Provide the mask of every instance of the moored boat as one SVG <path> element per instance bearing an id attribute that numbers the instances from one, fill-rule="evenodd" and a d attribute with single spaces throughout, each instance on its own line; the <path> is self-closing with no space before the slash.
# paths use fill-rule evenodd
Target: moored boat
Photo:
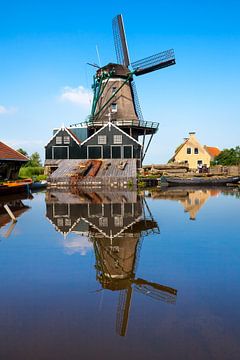
<path id="1" fill-rule="evenodd" d="M 46 188 L 48 183 L 47 182 L 46 180 L 40 180 L 42 181 L 38 181 L 32 182 L 31 186 L 31 190 L 38 190 Z"/>
<path id="2" fill-rule="evenodd" d="M 30 187 L 32 183 L 32 179 L 28 178 L 30 179 L 27 179 L 11 181 L 2 182 L 2 184 L 0 184 L 0 195 L 19 193 L 23 192 L 27 193 L 30 191 Z"/>
<path id="3" fill-rule="evenodd" d="M 190 178 L 183 177 L 163 176 L 161 178 L 161 184 L 172 186 L 176 186 L 180 185 L 183 186 L 187 186 L 191 185 L 198 186 L 206 185 L 211 186 L 225 185 L 228 184 L 237 184 L 240 180 L 240 176 L 236 176 L 232 177 L 228 176 L 211 176 L 213 177 L 204 176 L 202 177 L 194 176 Z"/>

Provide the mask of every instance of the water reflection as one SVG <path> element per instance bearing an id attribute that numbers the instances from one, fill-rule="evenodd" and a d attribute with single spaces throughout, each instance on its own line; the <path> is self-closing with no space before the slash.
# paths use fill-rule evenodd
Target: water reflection
<path id="1" fill-rule="evenodd" d="M 24 194 L 18 194 L 20 195 L 13 194 L 15 195 L 7 196 L 1 196 L 0 199 L 0 229 L 4 228 L 4 233 L 1 234 L 2 237 L 7 238 L 10 236 L 15 227 L 17 222 L 17 218 L 30 209 L 30 207 L 26 205 L 25 205 L 23 201 L 27 199 L 32 198 L 32 195 L 28 196 Z M 4 227 L 10 225 L 6 228 Z"/>
<path id="2" fill-rule="evenodd" d="M 192 188 L 182 187 L 184 188 L 178 187 L 171 187 L 169 188 L 161 188 L 152 190 L 148 192 L 148 196 L 150 196 L 154 199 L 158 199 L 169 200 L 177 201 L 181 203 L 183 207 L 185 212 L 189 213 L 190 220 L 195 220 L 197 215 L 200 210 L 205 204 L 210 197 L 214 197 L 219 195 L 223 190 L 222 188 L 212 188 L 208 189 L 204 188 L 195 188 L 197 187 Z M 231 193 L 232 195 L 234 190 L 230 189 L 229 190 L 225 187 L 224 189 L 226 193 Z"/>
<path id="3" fill-rule="evenodd" d="M 139 196 L 135 191 L 114 191 L 88 192 L 81 190 L 71 193 L 58 190 L 51 190 L 46 193 L 46 215 L 57 231 L 59 231 L 65 238 L 65 242 L 68 243 L 67 234 L 74 233 L 79 235 L 79 242 L 74 238 L 75 245 L 66 246 L 70 249 L 81 249 L 81 244 L 88 238 L 93 245 L 96 261 L 96 277 L 102 288 L 105 289 L 119 292 L 119 300 L 116 319 L 116 330 L 119 335 L 125 336 L 127 328 L 133 289 L 156 300 L 160 300 L 169 303 L 175 303 L 177 290 L 170 287 L 139 278 L 136 275 L 137 266 L 140 256 L 141 245 L 144 238 L 150 234 L 159 234 L 160 232 L 157 222 L 154 220 L 150 210 L 144 198 Z"/>

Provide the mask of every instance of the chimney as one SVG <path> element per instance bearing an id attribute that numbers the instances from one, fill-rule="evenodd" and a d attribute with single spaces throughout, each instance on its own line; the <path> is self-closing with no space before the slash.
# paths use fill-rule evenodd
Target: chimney
<path id="1" fill-rule="evenodd" d="M 195 137 L 195 134 L 197 133 L 193 132 L 189 132 L 189 136 L 190 138 Z"/>

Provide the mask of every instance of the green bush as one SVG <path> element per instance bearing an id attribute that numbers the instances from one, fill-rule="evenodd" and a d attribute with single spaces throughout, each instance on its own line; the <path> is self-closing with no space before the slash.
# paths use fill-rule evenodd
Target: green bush
<path id="1" fill-rule="evenodd" d="M 44 176 L 44 168 L 42 167 L 26 167 L 22 166 L 19 172 L 19 177 L 22 178 L 32 178 L 38 176 Z"/>

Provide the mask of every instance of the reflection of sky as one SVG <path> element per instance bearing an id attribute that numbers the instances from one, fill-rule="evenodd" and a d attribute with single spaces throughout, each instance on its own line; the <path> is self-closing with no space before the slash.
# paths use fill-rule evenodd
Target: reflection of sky
<path id="1" fill-rule="evenodd" d="M 84 257 L 88 252 L 92 250 L 93 246 L 93 244 L 89 241 L 87 236 L 77 234 L 69 234 L 66 238 L 62 240 L 62 244 L 64 248 L 64 253 L 68 255 L 79 254 Z"/>
<path id="2" fill-rule="evenodd" d="M 240 201 L 232 196 L 225 196 L 221 193 L 219 197 L 210 197 L 199 213 L 196 221 L 190 221 L 188 214 L 184 213 L 182 205 L 175 201 L 146 199 L 154 218 L 158 222 L 161 232 L 144 238 L 141 249 L 136 277 L 144 279 L 172 287 L 178 290 L 177 300 L 174 306 L 153 299 L 134 290 L 131 304 L 127 335 L 124 339 L 117 335 L 115 329 L 119 297 L 119 291 L 97 291 L 101 285 L 96 281 L 95 254 L 84 233 L 73 233 L 64 238 L 45 217 L 46 207 L 43 195 L 39 196 L 36 201 L 25 201 L 26 205 L 31 205 L 31 209 L 21 216 L 16 225 L 17 233 L 0 242 L 0 344 L 0 359 L 87 359 L 154 359 L 165 358 L 172 359 L 223 360 L 227 359 L 240 360 L 239 336 L 240 332 L 240 288 L 239 284 L 240 268 L 239 216 L 240 210 Z M 81 257 L 81 250 L 87 255 Z M 69 256 L 68 251 L 73 254 L 78 256 Z"/>

